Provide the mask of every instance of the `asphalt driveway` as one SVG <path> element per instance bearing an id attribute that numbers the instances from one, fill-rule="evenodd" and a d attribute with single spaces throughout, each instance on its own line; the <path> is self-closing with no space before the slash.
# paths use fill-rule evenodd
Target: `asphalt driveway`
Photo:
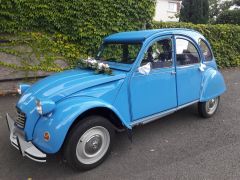
<path id="1" fill-rule="evenodd" d="M 18 151 L 10 145 L 8 130 L 5 121 L 5 112 L 9 112 L 14 115 L 14 107 L 18 97 L 14 96 L 10 96 L 0 97 L 0 179 L 16 179 L 18 180 L 30 178 L 35 179 L 164 179 L 162 180 L 172 179 L 240 179 L 240 69 L 231 69 L 223 71 L 226 82 L 229 90 L 222 96 L 219 110 L 213 118 L 207 119 L 200 118 L 197 113 L 197 109 L 195 105 L 181 110 L 176 113 L 149 124 L 134 129 L 133 143 L 129 141 L 125 132 L 118 134 L 110 157 L 100 166 L 92 170 L 85 172 L 76 172 L 71 169 L 57 157 L 51 159 L 45 164 L 34 162 L 26 158 L 21 157 Z"/>

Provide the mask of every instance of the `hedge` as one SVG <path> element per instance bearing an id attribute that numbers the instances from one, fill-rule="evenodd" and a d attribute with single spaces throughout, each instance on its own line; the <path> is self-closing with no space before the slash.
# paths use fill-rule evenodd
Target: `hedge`
<path id="1" fill-rule="evenodd" d="M 164 23 L 154 22 L 152 26 L 152 28 L 156 29 L 161 28 L 187 28 L 196 30 L 203 34 L 208 40 L 210 43 L 212 47 L 217 63 L 219 67 L 235 67 L 240 66 L 240 26 L 236 25 L 224 24 L 211 25 L 209 24 L 205 25 L 201 24 L 197 24 L 197 25 L 189 23 Z"/>

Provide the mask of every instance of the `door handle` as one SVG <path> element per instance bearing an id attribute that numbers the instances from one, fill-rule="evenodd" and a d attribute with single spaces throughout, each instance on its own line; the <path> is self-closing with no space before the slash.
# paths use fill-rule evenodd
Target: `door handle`
<path id="1" fill-rule="evenodd" d="M 206 65 L 201 63 L 199 67 L 199 69 L 201 72 L 205 71 Z"/>
<path id="2" fill-rule="evenodd" d="M 172 71 L 171 74 L 171 75 L 175 75 L 176 73 L 176 71 Z"/>

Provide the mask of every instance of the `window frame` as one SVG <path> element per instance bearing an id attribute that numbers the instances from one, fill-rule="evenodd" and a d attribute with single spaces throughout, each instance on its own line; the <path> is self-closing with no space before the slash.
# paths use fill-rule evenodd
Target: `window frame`
<path id="1" fill-rule="evenodd" d="M 198 46 L 198 44 L 192 40 L 184 36 L 178 35 L 176 35 L 175 38 L 175 61 L 176 67 L 185 67 L 194 66 L 202 63 L 202 56 L 200 50 L 199 52 L 199 48 L 201 50 Z M 189 42 L 194 46 L 197 51 L 197 53 L 199 57 L 199 62 L 197 63 L 188 64 L 182 65 L 178 65 L 177 56 L 177 39 L 181 39 L 185 40 Z"/>
<path id="2" fill-rule="evenodd" d="M 123 45 L 127 44 L 130 45 L 139 44 L 140 46 L 140 47 L 136 55 L 135 59 L 133 63 L 127 63 L 119 62 L 111 61 L 107 61 L 103 60 L 104 62 L 109 63 L 115 63 L 129 65 L 133 66 L 132 65 L 136 62 L 139 55 L 141 51 L 143 44 L 142 42 L 135 42 L 131 43 L 118 41 L 114 42 L 103 42 L 98 49 L 96 56 L 95 54 L 95 59 L 97 59 L 97 61 L 103 61 L 98 59 L 100 55 L 101 54 L 102 54 L 104 47 L 108 44 L 114 44 Z"/>
<path id="3" fill-rule="evenodd" d="M 178 11 L 178 6 L 177 2 L 171 1 L 169 1 L 168 4 L 168 9 L 167 10 L 168 12 L 177 13 Z M 171 10 L 169 7 L 170 7 L 170 4 L 174 4 L 176 7 L 176 9 L 175 10 Z"/>
<path id="4" fill-rule="evenodd" d="M 210 62 L 214 60 L 214 57 L 211 47 L 207 41 L 202 38 L 199 38 L 198 40 L 198 44 L 200 48 L 200 49 L 203 59 L 204 62 Z M 204 53 L 203 55 L 203 50 L 202 50 L 200 42 L 202 41 L 205 45 L 206 45 L 209 50 L 211 54 L 211 58 L 212 56 L 211 60 L 206 60 Z"/>
<path id="5" fill-rule="evenodd" d="M 145 53 L 147 53 L 148 49 L 155 43 L 159 41 L 169 39 L 171 41 L 172 47 L 172 65 L 168 67 L 163 67 L 155 68 L 151 69 L 155 71 L 157 70 L 166 69 L 174 68 L 175 66 L 175 58 L 174 49 L 175 51 L 174 45 L 175 47 L 174 42 L 174 37 L 173 35 L 169 35 L 171 36 L 159 37 L 154 39 L 145 47 L 144 54 L 138 66 L 139 67 L 141 67 L 141 64 L 144 59 Z"/>

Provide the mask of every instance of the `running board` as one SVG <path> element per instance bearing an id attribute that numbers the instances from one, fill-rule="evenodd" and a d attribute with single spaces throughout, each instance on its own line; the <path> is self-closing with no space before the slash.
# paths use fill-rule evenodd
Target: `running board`
<path id="1" fill-rule="evenodd" d="M 151 122 L 158 119 L 173 113 L 181 109 L 196 103 L 200 101 L 198 100 L 191 102 L 180 106 L 176 108 L 171 109 L 160 113 L 156 114 L 146 117 L 139 119 L 131 123 L 131 127 L 137 126 L 139 125 L 143 125 Z"/>

